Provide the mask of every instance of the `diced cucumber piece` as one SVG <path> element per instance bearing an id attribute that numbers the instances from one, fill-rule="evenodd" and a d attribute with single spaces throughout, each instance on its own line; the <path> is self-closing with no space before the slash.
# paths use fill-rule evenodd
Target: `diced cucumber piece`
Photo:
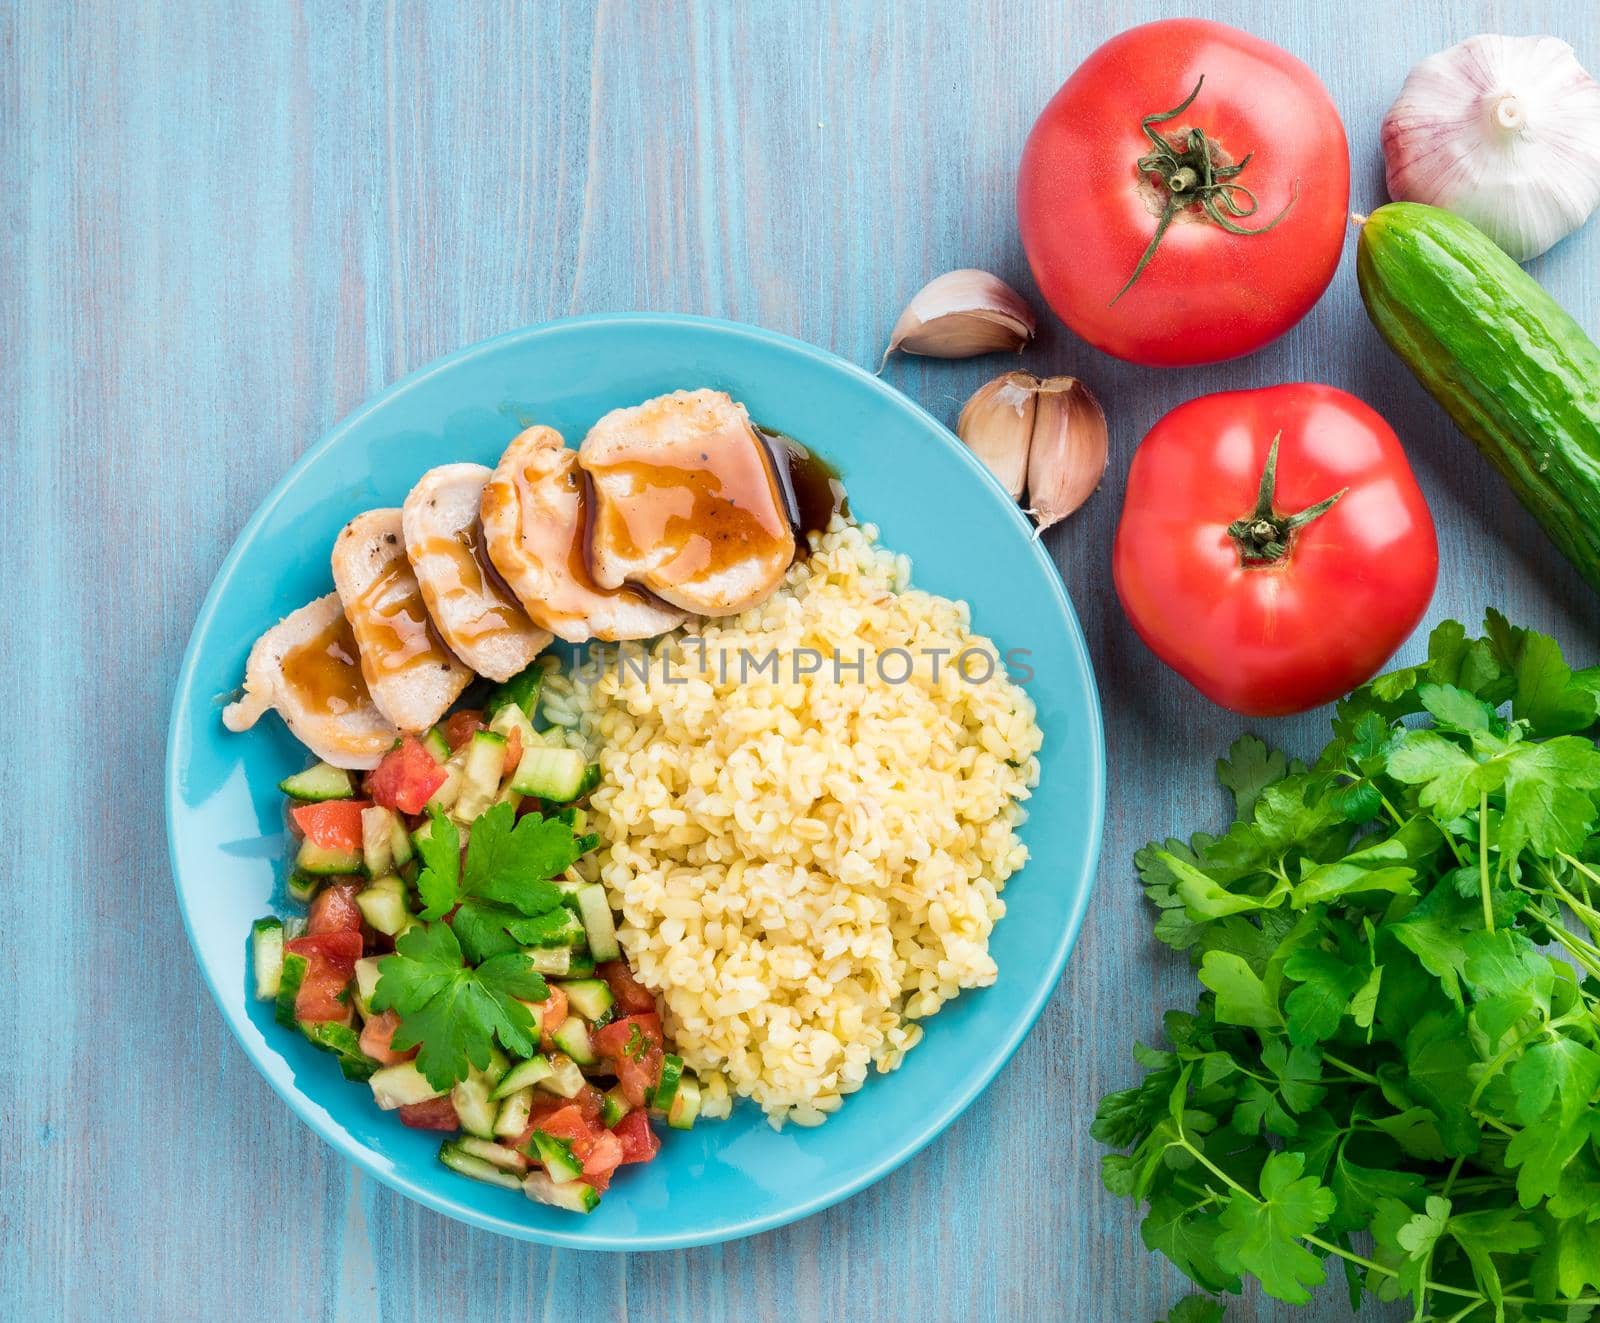
<path id="1" fill-rule="evenodd" d="M 460 791 L 451 815 L 463 822 L 472 822 L 492 805 L 498 792 L 505 758 L 506 736 L 492 731 L 476 732 L 466 747 L 467 752 Z"/>
<path id="2" fill-rule="evenodd" d="M 520 808 L 525 799 L 523 795 L 510 786 L 509 780 L 500 789 L 495 799 L 495 804 L 504 803 L 509 804 L 514 811 Z"/>
<path id="3" fill-rule="evenodd" d="M 522 1185 L 525 1194 L 534 1201 L 572 1212 L 588 1214 L 599 1204 L 600 1196 L 594 1188 L 579 1179 L 563 1183 L 554 1182 L 542 1171 L 531 1171 L 523 1178 Z"/>
<path id="4" fill-rule="evenodd" d="M 594 833 L 586 833 L 575 838 L 575 847 L 580 857 L 599 847 L 601 841 L 599 835 Z"/>
<path id="5" fill-rule="evenodd" d="M 660 1113 L 669 1113 L 681 1086 L 684 1068 L 682 1058 L 678 1055 L 667 1053 L 664 1058 L 660 1081 L 652 1092 L 650 1099 L 651 1110 Z"/>
<path id="6" fill-rule="evenodd" d="M 518 1089 L 510 1094 L 501 1102 L 494 1126 L 495 1137 L 505 1139 L 517 1139 L 528 1127 L 534 1090 L 530 1086 Z"/>
<path id="7" fill-rule="evenodd" d="M 614 1004 L 614 997 L 608 984 L 603 979 L 584 979 L 565 982 L 559 985 L 567 997 L 570 1008 L 587 1021 L 596 1022 L 607 1016 Z"/>
<path id="8" fill-rule="evenodd" d="M 520 706 L 514 703 L 508 703 L 493 712 L 489 725 L 489 730 L 502 735 L 509 741 L 514 730 L 517 734 L 521 748 L 525 749 L 540 741 L 528 717 Z"/>
<path id="9" fill-rule="evenodd" d="M 620 954 L 613 917 L 604 888 L 599 883 L 589 883 L 576 892 L 578 910 L 587 938 L 590 951 L 598 962 L 616 960 Z"/>
<path id="10" fill-rule="evenodd" d="M 593 1048 L 588 1028 L 580 1017 L 574 1015 L 568 1017 L 552 1035 L 552 1041 L 580 1066 L 596 1064 L 597 1058 Z"/>
<path id="11" fill-rule="evenodd" d="M 581 835 L 585 832 L 589 821 L 589 815 L 587 810 L 581 807 L 571 808 L 571 818 L 568 824 L 576 834 Z"/>
<path id="12" fill-rule="evenodd" d="M 522 793 L 557 802 L 564 803 L 576 798 L 584 779 L 585 761 L 582 752 L 567 748 L 553 748 L 539 743 L 526 749 L 512 778 L 512 787 Z"/>
<path id="13" fill-rule="evenodd" d="M 583 923 L 573 910 L 563 905 L 539 915 L 520 920 L 512 926 L 519 939 L 530 947 L 547 949 L 562 947 L 569 948 L 584 940 L 586 933 Z"/>
<path id="14" fill-rule="evenodd" d="M 436 807 L 444 812 L 452 812 L 462 790 L 467 751 L 471 747 L 470 742 L 444 761 L 445 779 L 427 802 L 427 807 Z"/>
<path id="15" fill-rule="evenodd" d="M 443 1096 L 447 1090 L 435 1089 L 411 1060 L 379 1069 L 368 1080 L 376 1103 L 381 1110 L 393 1110 L 401 1106 L 416 1104 Z"/>
<path id="16" fill-rule="evenodd" d="M 390 849 L 394 867 L 398 869 L 411 862 L 414 856 L 414 851 L 411 836 L 400 814 L 392 814 Z"/>
<path id="17" fill-rule="evenodd" d="M 595 973 L 596 969 L 596 962 L 592 954 L 586 949 L 574 949 L 570 954 L 567 973 L 570 977 L 579 978 L 586 978 Z"/>
<path id="18" fill-rule="evenodd" d="M 536 660 L 521 672 L 498 685 L 489 695 L 485 704 L 485 711 L 497 716 L 501 709 L 510 704 L 517 706 L 526 717 L 531 717 L 535 710 L 546 669 Z"/>
<path id="19" fill-rule="evenodd" d="M 700 1112 L 701 1106 L 701 1092 L 697 1079 L 691 1074 L 685 1073 L 680 1079 L 676 1093 L 667 1110 L 667 1124 L 674 1129 L 687 1130 L 692 1128 Z"/>
<path id="20" fill-rule="evenodd" d="M 537 1054 L 528 1060 L 517 1062 L 501 1077 L 491 1094 L 492 1098 L 497 1100 L 506 1098 L 549 1077 L 552 1073 L 550 1062 L 543 1054 Z"/>
<path id="21" fill-rule="evenodd" d="M 441 766 L 448 762 L 451 756 L 451 749 L 448 741 L 441 727 L 435 725 L 421 737 L 420 741 Z"/>
<path id="22" fill-rule="evenodd" d="M 563 1098 L 574 1098 L 585 1085 L 584 1075 L 572 1059 L 560 1053 L 553 1053 L 549 1059 L 551 1074 L 538 1082 L 538 1087 Z"/>
<path id="23" fill-rule="evenodd" d="M 521 1188 L 522 1182 L 519 1176 L 465 1150 L 462 1145 L 467 1141 L 454 1142 L 446 1141 L 439 1149 L 439 1158 L 443 1164 L 458 1173 L 486 1183 L 509 1189 Z"/>
<path id="24" fill-rule="evenodd" d="M 289 915 L 284 920 L 284 930 L 286 942 L 294 940 L 304 935 L 308 926 L 306 917 L 301 915 Z"/>
<path id="25" fill-rule="evenodd" d="M 596 762 L 587 764 L 583 775 L 574 798 L 581 798 L 591 793 L 599 786 L 602 776 L 600 765 Z M 581 830 L 581 826 L 575 829 Z"/>
<path id="26" fill-rule="evenodd" d="M 490 1100 L 491 1086 L 484 1077 L 474 1072 L 468 1078 L 457 1083 L 451 1091 L 452 1101 L 462 1128 L 466 1133 L 488 1139 L 494 1136 L 494 1123 L 499 1111 Z"/>
<path id="27" fill-rule="evenodd" d="M 480 1159 L 504 1170 L 516 1173 L 520 1176 L 529 1169 L 528 1159 L 513 1148 L 475 1136 L 465 1136 L 456 1141 L 458 1151 Z"/>
<path id="28" fill-rule="evenodd" d="M 614 1086 L 603 1094 L 601 1118 L 606 1128 L 612 1128 L 632 1109 L 622 1094 L 619 1086 Z"/>
<path id="29" fill-rule="evenodd" d="M 378 1063 L 364 1053 L 360 1048 L 357 1033 L 347 1024 L 333 1020 L 332 1022 L 301 1022 L 299 1027 L 306 1038 L 317 1046 L 336 1055 L 345 1078 L 353 1080 L 367 1080 L 378 1067 Z"/>
<path id="30" fill-rule="evenodd" d="M 357 1008 L 365 1019 L 372 1016 L 371 1001 L 380 977 L 380 957 L 362 957 L 355 962 L 354 971 L 354 998 Z"/>
<path id="31" fill-rule="evenodd" d="M 574 1155 L 570 1140 L 559 1138 L 536 1129 L 532 1135 L 531 1146 L 538 1161 L 542 1164 L 552 1180 L 559 1182 L 574 1181 L 582 1174 L 582 1162 Z"/>
<path id="32" fill-rule="evenodd" d="M 393 866 L 393 843 L 392 828 L 395 816 L 390 809 L 380 805 L 371 805 L 361 811 L 364 865 L 369 876 L 380 877 L 390 872 Z"/>
<path id="33" fill-rule="evenodd" d="M 262 1000 L 273 1000 L 277 997 L 284 959 L 284 934 L 282 921 L 275 917 L 268 917 L 256 920 L 252 929 L 252 966 L 254 974 L 255 996 Z"/>
<path id="34" fill-rule="evenodd" d="M 354 779 L 347 770 L 333 767 L 325 762 L 319 762 L 312 767 L 289 777 L 278 783 L 280 791 L 292 798 L 304 802 L 319 802 L 353 797 L 355 790 Z"/>
<path id="35" fill-rule="evenodd" d="M 523 949 L 523 953 L 527 956 L 533 969 L 541 974 L 550 975 L 564 975 L 572 972 L 572 951 L 568 948 L 548 949 L 529 947 Z"/>
<path id="36" fill-rule="evenodd" d="M 290 875 L 286 884 L 287 893 L 290 899 L 304 905 L 309 905 L 323 885 L 323 878 L 294 871 Z"/>
<path id="37" fill-rule="evenodd" d="M 407 893 L 405 885 L 399 877 L 391 874 L 379 878 L 356 895 L 356 902 L 366 922 L 373 928 L 390 936 L 396 935 L 406 926 L 410 917 L 407 907 Z"/>
<path id="38" fill-rule="evenodd" d="M 336 875 L 361 874 L 364 870 L 364 861 L 361 851 L 321 847 L 307 837 L 301 843 L 296 859 L 295 869 L 300 873 L 317 877 Z"/>
<path id="39" fill-rule="evenodd" d="M 298 992 L 309 969 L 309 963 L 306 957 L 293 953 L 284 953 L 276 998 L 275 1017 L 279 1024 L 291 1028 L 296 1025 L 295 1004 Z"/>

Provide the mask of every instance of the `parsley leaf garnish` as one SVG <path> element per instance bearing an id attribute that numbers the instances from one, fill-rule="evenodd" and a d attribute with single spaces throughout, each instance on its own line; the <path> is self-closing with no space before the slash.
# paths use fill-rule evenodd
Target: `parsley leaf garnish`
<path id="1" fill-rule="evenodd" d="M 1113 1149 L 1101 1166 L 1108 1190 L 1147 1204 L 1142 1236 L 1206 1293 L 1237 1293 L 1252 1276 L 1271 1297 L 1302 1304 L 1324 1277 L 1328 1258 L 1340 1258 L 1354 1308 L 1368 1292 L 1426 1323 L 1480 1318 L 1506 1323 L 1589 1315 L 1600 1287 L 1600 995 L 1600 668 L 1572 669 L 1553 640 L 1490 613 L 1480 638 L 1451 621 L 1433 631 L 1426 660 L 1379 677 L 1338 702 L 1331 740 L 1309 767 L 1242 736 L 1216 768 L 1235 805 L 1227 831 L 1149 843 L 1134 858 L 1160 940 L 1189 956 L 1199 987 L 1194 1010 L 1170 1010 L 1162 1021 L 1171 1049 L 1134 1048 L 1142 1078 L 1102 1100 L 1091 1133 Z M 1176 1305 L 1169 1319 L 1219 1321 L 1218 1302 L 1197 1294 Z"/>
<path id="2" fill-rule="evenodd" d="M 490 1050 L 496 1038 L 510 1054 L 527 1059 L 534 1052 L 533 1018 L 523 1001 L 543 1001 L 550 995 L 546 983 L 527 956 L 515 951 L 491 957 L 474 969 L 462 964 L 462 950 L 450 925 L 442 921 L 415 925 L 396 940 L 396 953 L 383 959 L 372 1003 L 376 1010 L 397 1010 L 401 1019 L 392 1044 L 399 1052 L 421 1045 L 415 1064 L 433 1087 L 442 1090 L 467 1077 L 469 1065 L 484 1070 L 490 1063 Z"/>
<path id="3" fill-rule="evenodd" d="M 425 921 L 440 918 L 457 904 L 460 872 L 460 849 L 459 834 L 454 822 L 435 805 L 429 804 L 428 809 L 431 830 L 416 840 L 417 852 L 423 865 L 416 882 L 419 895 L 424 904 L 421 916 Z"/>

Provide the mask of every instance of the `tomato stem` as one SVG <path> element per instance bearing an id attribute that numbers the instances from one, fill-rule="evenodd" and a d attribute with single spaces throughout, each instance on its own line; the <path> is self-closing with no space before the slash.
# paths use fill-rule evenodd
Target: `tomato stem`
<path id="1" fill-rule="evenodd" d="M 1260 204 L 1250 189 L 1234 181 L 1253 158 L 1253 151 L 1234 164 L 1218 164 L 1216 147 L 1201 128 L 1190 128 L 1184 138 L 1176 142 L 1166 138 L 1153 127 L 1177 117 L 1194 103 L 1205 81 L 1202 75 L 1189 95 L 1175 108 L 1143 117 L 1140 127 L 1154 149 L 1138 161 L 1137 170 L 1165 192 L 1162 211 L 1149 243 L 1130 277 L 1109 302 L 1112 306 L 1132 287 L 1154 256 L 1174 217 L 1187 207 L 1198 206 L 1206 219 L 1233 235 L 1250 236 L 1266 232 L 1282 222 L 1298 199 L 1299 181 L 1295 181 L 1290 200 L 1276 217 L 1255 229 L 1239 225 L 1237 221 L 1255 214 Z"/>
<path id="2" fill-rule="evenodd" d="M 1287 555 L 1294 533 L 1330 510 L 1349 491 L 1348 486 L 1296 514 L 1281 515 L 1274 508 L 1275 482 L 1281 435 L 1281 431 L 1273 438 L 1260 480 L 1255 508 L 1248 514 L 1230 524 L 1227 531 L 1238 548 L 1242 562 L 1247 566 L 1275 563 Z"/>

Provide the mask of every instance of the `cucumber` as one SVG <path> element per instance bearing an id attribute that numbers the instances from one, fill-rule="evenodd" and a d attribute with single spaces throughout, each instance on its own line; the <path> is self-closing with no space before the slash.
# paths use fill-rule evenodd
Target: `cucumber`
<path id="1" fill-rule="evenodd" d="M 295 871 L 309 877 L 361 874 L 365 868 L 363 855 L 360 850 L 345 850 L 320 846 L 308 837 L 301 842 L 295 861 Z"/>
<path id="2" fill-rule="evenodd" d="M 545 975 L 565 975 L 573 971 L 573 951 L 569 948 L 544 949 L 531 947 L 522 949 L 534 970 Z"/>
<path id="3" fill-rule="evenodd" d="M 445 779 L 430 798 L 425 807 L 436 807 L 443 812 L 452 812 L 461 793 L 467 752 L 471 746 L 470 741 L 444 762 Z"/>
<path id="4" fill-rule="evenodd" d="M 498 715 L 499 711 L 509 704 L 514 704 L 527 717 L 531 717 L 536 707 L 544 676 L 544 667 L 536 660 L 521 672 L 500 684 L 491 692 L 486 701 L 484 710 L 492 715 Z"/>
<path id="5" fill-rule="evenodd" d="M 570 948 L 585 940 L 586 932 L 582 921 L 574 911 L 562 904 L 553 909 L 508 925 L 525 946 L 537 949 Z"/>
<path id="6" fill-rule="evenodd" d="M 1449 212 L 1415 203 L 1394 203 L 1376 209 L 1361 228 L 1357 258 L 1358 281 L 1367 313 L 1385 340 L 1504 478 L 1560 550 L 1594 589 L 1600 592 L 1600 349 L 1557 302 L 1479 229 Z"/>
<path id="7" fill-rule="evenodd" d="M 577 906 L 587 937 L 590 951 L 597 961 L 615 961 L 620 954 L 613 917 L 604 889 L 599 883 L 583 885 L 576 893 Z"/>
<path id="8" fill-rule="evenodd" d="M 601 1021 L 609 1016 L 613 1006 L 614 998 L 609 985 L 602 979 L 585 979 L 566 982 L 560 985 L 572 1010 L 591 1023 Z"/>
<path id="9" fill-rule="evenodd" d="M 519 1176 L 463 1148 L 465 1141 L 446 1141 L 439 1150 L 440 1162 L 458 1173 L 480 1181 L 510 1189 L 521 1189 L 522 1181 Z"/>
<path id="10" fill-rule="evenodd" d="M 574 1015 L 568 1017 L 551 1036 L 553 1042 L 579 1066 L 594 1065 L 598 1058 L 593 1048 L 588 1028 L 582 1019 Z"/>
<path id="11" fill-rule="evenodd" d="M 589 794 L 599 786 L 602 776 L 600 765 L 596 763 L 590 763 L 586 766 L 575 798 L 580 798 Z"/>
<path id="12" fill-rule="evenodd" d="M 451 756 L 451 749 L 448 740 L 439 726 L 434 726 L 421 737 L 421 742 L 424 746 L 440 765 L 446 764 Z"/>
<path id="13" fill-rule="evenodd" d="M 378 1107 L 383 1110 L 394 1110 L 401 1106 L 424 1102 L 443 1096 L 448 1090 L 435 1089 L 421 1073 L 413 1062 L 409 1061 L 378 1069 L 368 1080 Z"/>
<path id="14" fill-rule="evenodd" d="M 293 953 L 284 953 L 275 1002 L 275 1018 L 281 1026 L 292 1028 L 298 1023 L 295 1011 L 295 1004 L 298 992 L 309 969 L 309 962 L 305 956 Z"/>
<path id="15" fill-rule="evenodd" d="M 465 1136 L 455 1142 L 458 1151 L 483 1160 L 503 1169 L 520 1175 L 526 1172 L 529 1166 L 528 1160 L 514 1149 L 491 1141 L 472 1136 Z"/>
<path id="16" fill-rule="evenodd" d="M 522 1187 L 525 1194 L 532 1200 L 568 1211 L 586 1214 L 592 1212 L 599 1202 L 600 1196 L 592 1186 L 580 1180 L 555 1183 L 543 1171 L 531 1171 L 523 1178 Z"/>
<path id="17" fill-rule="evenodd" d="M 393 864 L 397 869 L 411 862 L 414 856 L 414 849 L 411 836 L 402 818 L 397 814 L 391 814 L 391 851 Z"/>
<path id="18" fill-rule="evenodd" d="M 380 965 L 381 957 L 362 957 L 355 962 L 354 971 L 354 989 L 353 998 L 357 1008 L 365 1019 L 372 1015 L 371 1001 L 381 974 Z"/>
<path id="19" fill-rule="evenodd" d="M 484 1139 L 492 1139 L 499 1109 L 491 1099 L 492 1092 L 505 1067 L 505 1059 L 496 1051 L 499 1061 L 491 1062 L 490 1071 L 482 1072 L 472 1069 L 467 1078 L 457 1083 L 450 1092 L 463 1131 Z"/>
<path id="20" fill-rule="evenodd" d="M 569 954 L 569 959 L 567 971 L 568 976 L 574 978 L 586 978 L 596 973 L 597 964 L 591 952 L 586 949 L 573 949 Z"/>
<path id="21" fill-rule="evenodd" d="M 684 1065 L 681 1057 L 668 1052 L 664 1057 L 660 1080 L 651 1093 L 649 1103 L 652 1111 L 668 1115 L 675 1102 L 684 1079 Z"/>
<path id="22" fill-rule="evenodd" d="M 540 1088 L 557 1096 L 568 1098 L 576 1097 L 586 1083 L 581 1071 L 572 1059 L 561 1053 L 555 1053 L 550 1056 L 551 1075 L 538 1082 Z"/>
<path id="23" fill-rule="evenodd" d="M 692 1075 L 684 1074 L 680 1079 L 676 1093 L 667 1110 L 667 1122 L 670 1127 L 682 1130 L 691 1129 L 699 1115 L 701 1106 L 701 1092 L 698 1082 Z"/>
<path id="24" fill-rule="evenodd" d="M 506 703 L 493 713 L 489 725 L 489 730 L 500 734 L 509 740 L 513 731 L 517 732 L 521 748 L 525 749 L 534 744 L 541 742 L 534 730 L 531 722 L 521 707 L 515 703 Z"/>
<path id="25" fill-rule="evenodd" d="M 621 1093 L 620 1087 L 614 1086 L 603 1094 L 601 1116 L 604 1126 L 608 1129 L 613 1128 L 631 1109 L 630 1105 Z"/>
<path id="26" fill-rule="evenodd" d="M 373 928 L 390 936 L 395 936 L 408 925 L 407 893 L 405 885 L 400 878 L 391 874 L 377 879 L 356 895 L 356 902 L 366 922 Z"/>
<path id="27" fill-rule="evenodd" d="M 354 780 L 349 771 L 334 767 L 324 762 L 319 762 L 312 767 L 289 777 L 279 783 L 278 789 L 290 797 L 303 802 L 320 802 L 353 797 L 355 792 Z"/>
<path id="28" fill-rule="evenodd" d="M 532 1086 L 518 1089 L 502 1100 L 494 1125 L 494 1135 L 500 1139 L 518 1139 L 528 1126 L 533 1098 Z"/>
<path id="29" fill-rule="evenodd" d="M 555 748 L 542 744 L 536 744 L 526 749 L 512 778 L 512 788 L 526 795 L 534 795 L 546 800 L 563 803 L 576 799 L 585 780 L 586 765 L 582 752 L 568 748 Z"/>
<path id="30" fill-rule="evenodd" d="M 471 823 L 493 804 L 499 789 L 505 757 L 506 736 L 492 731 L 476 732 L 466 747 L 467 755 L 463 770 L 461 787 L 451 815 L 461 822 Z"/>
<path id="31" fill-rule="evenodd" d="M 394 864 L 394 837 L 393 828 L 396 818 L 392 811 L 380 805 L 371 805 L 361 811 L 363 863 L 369 876 L 380 877 L 391 871 Z"/>
<path id="32" fill-rule="evenodd" d="M 571 1141 L 553 1136 L 536 1129 L 533 1133 L 529 1147 L 534 1151 L 530 1156 L 535 1156 L 555 1182 L 575 1181 L 582 1173 L 582 1163 L 573 1153 Z"/>
<path id="33" fill-rule="evenodd" d="M 552 1073 L 550 1062 L 541 1054 L 514 1065 L 501 1077 L 491 1095 L 494 1100 L 504 1099 L 549 1077 Z"/>
<path id="34" fill-rule="evenodd" d="M 274 916 L 256 920 L 252 929 L 252 966 L 254 974 L 255 996 L 261 1000 L 273 1000 L 277 997 L 284 959 L 284 932 L 282 922 Z"/>
<path id="35" fill-rule="evenodd" d="M 286 883 L 286 888 L 289 898 L 303 905 L 309 905 L 320 889 L 324 878 L 292 871 Z"/>
<path id="36" fill-rule="evenodd" d="M 315 1045 L 336 1055 L 345 1078 L 352 1080 L 368 1080 L 379 1064 L 360 1050 L 358 1036 L 350 1026 L 341 1022 L 328 1022 L 301 1022 L 299 1027 L 304 1036 Z"/>

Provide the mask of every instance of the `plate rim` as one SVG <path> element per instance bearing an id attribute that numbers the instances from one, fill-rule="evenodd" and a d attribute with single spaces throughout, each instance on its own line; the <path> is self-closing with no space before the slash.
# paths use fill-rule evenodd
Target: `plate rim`
<path id="1" fill-rule="evenodd" d="M 682 313 L 608 312 L 564 317 L 513 329 L 456 349 L 417 368 L 376 391 L 301 453 L 251 512 L 216 569 L 196 615 L 175 681 L 163 762 L 163 799 L 169 868 L 186 937 L 204 983 L 229 1032 L 254 1070 L 309 1130 L 346 1160 L 403 1196 L 455 1221 L 526 1242 L 597 1252 L 659 1251 L 727 1243 L 797 1222 L 844 1201 L 893 1172 L 942 1135 L 1008 1065 L 1056 991 L 1083 924 L 1095 886 L 1103 841 L 1107 776 L 1104 726 L 1096 673 L 1083 629 L 1058 567 L 1043 549 L 1041 538 L 1008 494 L 1006 499 L 1068 627 L 1070 650 L 1081 673 L 1089 718 L 1087 737 L 1092 812 L 1078 891 L 1038 985 L 990 1067 L 969 1076 L 913 1135 L 827 1191 L 799 1204 L 725 1228 L 678 1234 L 587 1235 L 520 1225 L 434 1191 L 385 1166 L 333 1118 L 314 1119 L 315 1103 L 262 1066 L 203 958 L 178 872 L 179 734 L 198 719 L 189 698 L 202 642 L 209 635 L 225 582 L 231 579 L 244 549 L 310 463 L 336 445 L 370 415 L 433 376 L 472 358 L 576 327 L 696 327 L 762 343 L 810 358 L 825 368 L 851 376 L 882 397 L 916 427 L 934 430 L 980 479 L 1003 492 L 997 479 L 945 426 L 903 392 L 839 355 L 782 333 L 721 318 Z"/>

